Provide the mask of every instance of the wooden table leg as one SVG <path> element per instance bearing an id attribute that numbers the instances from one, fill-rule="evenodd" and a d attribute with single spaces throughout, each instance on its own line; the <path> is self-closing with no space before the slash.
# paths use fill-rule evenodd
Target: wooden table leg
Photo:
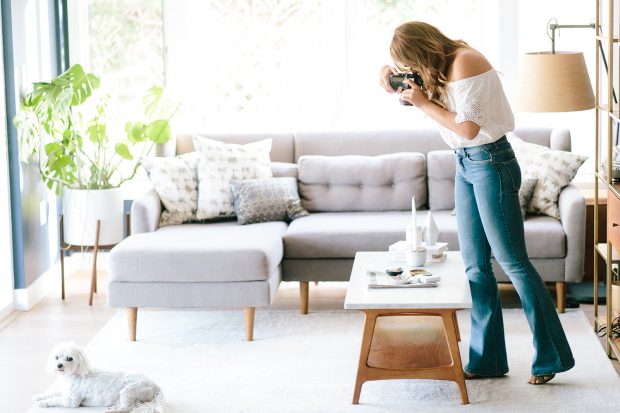
<path id="1" fill-rule="evenodd" d="M 453 313 L 453 321 L 456 333 L 457 339 L 460 343 L 461 339 L 460 332 L 458 323 L 457 314 L 455 310 Z"/>
<path id="2" fill-rule="evenodd" d="M 91 285 L 89 299 L 89 305 L 93 306 L 92 305 L 93 299 L 93 295 L 95 291 L 96 287 L 97 267 L 97 257 L 99 244 L 100 224 L 100 220 L 97 220 L 96 229 L 96 235 L 94 248 L 93 252 L 94 254 L 93 259 L 93 263 L 91 281 Z"/>
<path id="3" fill-rule="evenodd" d="M 365 321 L 361 347 L 356 380 L 352 404 L 359 404 L 359 400 L 362 386 L 367 379 L 366 372 L 368 367 L 367 363 L 370 351 L 376 323 L 376 320 L 378 313 L 374 311 L 364 311 L 365 315 Z"/>
<path id="4" fill-rule="evenodd" d="M 468 396 L 463 371 L 458 342 L 458 325 L 456 319 L 456 314 L 455 310 L 448 310 L 442 313 L 442 317 L 448 342 L 449 349 L 453 360 L 452 367 L 454 375 L 454 380 L 459 387 L 462 401 L 462 404 L 469 404 Z"/>

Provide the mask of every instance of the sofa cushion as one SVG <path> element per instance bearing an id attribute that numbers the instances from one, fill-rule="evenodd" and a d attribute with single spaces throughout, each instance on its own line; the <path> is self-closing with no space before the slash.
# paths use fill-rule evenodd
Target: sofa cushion
<path id="1" fill-rule="evenodd" d="M 405 227 L 411 223 L 411 212 L 394 211 L 392 212 L 345 212 L 335 213 L 331 212 L 310 214 L 309 216 L 300 218 L 291 223 L 284 236 L 285 258 L 351 258 L 359 251 L 386 251 L 390 245 L 405 238 Z M 426 211 L 418 211 L 417 216 L 418 222 L 424 222 Z"/>
<path id="2" fill-rule="evenodd" d="M 266 280 L 280 264 L 283 256 L 282 238 L 288 226 L 282 222 L 270 222 L 241 226 L 236 221 L 204 224 L 188 224 L 161 228 L 153 232 L 132 235 L 113 248 L 110 254 L 110 280 L 130 282 L 220 282 Z"/>
<path id="3" fill-rule="evenodd" d="M 272 143 L 271 139 L 267 139 L 242 145 L 234 144 L 227 144 L 207 138 L 196 136 L 194 142 L 195 149 L 202 155 L 198 165 L 197 175 L 198 179 L 198 199 L 196 217 L 201 220 L 234 216 L 234 206 L 229 182 L 234 179 L 244 179 L 267 178 L 272 177 L 271 163 L 269 157 Z"/>
<path id="4" fill-rule="evenodd" d="M 273 177 L 289 177 L 298 178 L 298 165 L 294 163 L 276 162 L 271 162 L 271 169 Z"/>
<path id="5" fill-rule="evenodd" d="M 570 183 L 581 166 L 586 161 L 587 156 L 559 150 L 550 149 L 544 146 L 529 143 L 522 140 L 517 135 L 511 134 L 510 142 L 521 167 L 523 178 L 536 178 L 537 182 L 527 210 L 530 213 L 547 215 L 560 219 L 558 204 L 559 195 L 562 189 Z"/>
<path id="6" fill-rule="evenodd" d="M 372 157 L 352 155 L 348 156 L 306 156 L 299 159 L 299 191 L 303 206 L 309 211 L 319 212 L 354 211 L 402 211 L 411 209 L 411 197 L 415 194 L 417 207 L 426 205 L 426 164 L 424 155 L 417 153 L 400 153 Z"/>
<path id="7" fill-rule="evenodd" d="M 430 151 L 427 155 L 428 183 L 428 198 L 429 209 L 434 211 L 439 210 L 450 210 L 454 209 L 455 203 L 454 195 L 455 189 L 455 182 L 456 164 L 454 151 L 450 150 L 440 150 L 438 151 Z"/>
<path id="8" fill-rule="evenodd" d="M 194 151 L 174 157 L 145 157 L 141 159 L 140 163 L 146 171 L 153 186 L 165 209 L 161 214 L 159 226 L 176 225 L 196 220 L 197 201 L 198 196 L 197 165 L 201 155 Z"/>
<path id="9" fill-rule="evenodd" d="M 301 206 L 297 186 L 297 179 L 290 177 L 258 179 L 235 180 L 231 181 L 231 188 L 233 196 L 235 212 L 239 223 L 243 225 L 262 222 L 281 221 L 290 221 L 309 214 Z M 299 205 L 299 210 L 293 215 L 288 215 L 292 205 Z"/>
<path id="10" fill-rule="evenodd" d="M 350 212 L 348 213 L 317 213 L 298 219 L 291 223 L 284 236 L 285 258 L 354 258 L 356 251 L 386 251 L 389 245 L 405 238 L 404 229 L 410 222 L 410 212 Z M 524 223 L 527 250 L 530 258 L 562 258 L 566 256 L 565 234 L 560 222 L 550 217 L 542 216 L 529 216 Z M 438 241 L 448 243 L 449 250 L 459 250 L 459 245 L 456 225 L 456 217 L 449 211 L 434 211 L 433 215 L 439 231 Z M 417 222 L 425 222 L 427 211 L 417 211 Z"/>

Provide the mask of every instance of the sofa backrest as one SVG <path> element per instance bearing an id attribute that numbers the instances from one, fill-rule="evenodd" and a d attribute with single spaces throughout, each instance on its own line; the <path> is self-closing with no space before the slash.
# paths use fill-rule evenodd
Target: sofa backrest
<path id="1" fill-rule="evenodd" d="M 305 155 L 322 155 L 331 156 L 354 155 L 373 156 L 393 153 L 408 152 L 417 152 L 425 155 L 432 150 L 450 149 L 448 145 L 444 142 L 437 129 L 412 129 L 408 130 L 359 131 L 300 132 L 295 134 L 295 161 Z"/>
<path id="2" fill-rule="evenodd" d="M 175 154 L 181 154 L 193 151 L 194 148 L 192 136 L 197 135 L 228 143 L 241 144 L 245 144 L 265 139 L 272 138 L 271 162 L 281 162 L 290 163 L 294 162 L 294 135 L 291 133 L 262 133 L 252 133 L 212 134 L 199 133 L 195 134 L 187 133 L 180 134 L 176 136 L 175 149 Z"/>
<path id="3" fill-rule="evenodd" d="M 454 159 L 454 152 L 451 150 L 441 150 L 437 151 L 430 151 L 427 155 L 428 203 L 429 209 L 434 210 L 449 210 L 453 209 L 455 205 L 454 198 L 454 180 L 456 169 L 456 165 Z M 512 133 L 525 141 L 549 147 L 553 149 L 567 151 L 571 151 L 571 138 L 569 130 L 565 129 L 558 129 L 535 127 L 519 128 Z"/>
<path id="4" fill-rule="evenodd" d="M 337 157 L 332 156 L 310 155 L 301 157 L 298 162 L 298 182 L 300 198 L 305 209 L 311 212 L 370 211 L 402 211 L 411 209 L 411 196 L 415 194 L 417 206 L 426 205 L 426 160 L 423 154 L 407 152 L 369 157 L 369 156 L 348 155 Z"/>

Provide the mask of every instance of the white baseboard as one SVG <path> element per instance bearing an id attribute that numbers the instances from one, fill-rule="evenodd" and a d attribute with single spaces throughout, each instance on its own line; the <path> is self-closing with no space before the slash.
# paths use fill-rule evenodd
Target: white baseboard
<path id="1" fill-rule="evenodd" d="M 25 288 L 14 290 L 14 308 L 17 310 L 27 311 L 31 309 L 50 292 L 60 274 L 60 263 L 58 262 L 35 280 L 32 284 Z"/>

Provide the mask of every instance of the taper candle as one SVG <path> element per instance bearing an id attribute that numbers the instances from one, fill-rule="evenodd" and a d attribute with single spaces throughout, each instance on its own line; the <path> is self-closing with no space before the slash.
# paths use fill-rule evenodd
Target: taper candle
<path id="1" fill-rule="evenodd" d="M 412 249 L 416 251 L 418 247 L 417 230 L 416 213 L 415 196 L 412 196 L 412 228 L 411 237 Z"/>

